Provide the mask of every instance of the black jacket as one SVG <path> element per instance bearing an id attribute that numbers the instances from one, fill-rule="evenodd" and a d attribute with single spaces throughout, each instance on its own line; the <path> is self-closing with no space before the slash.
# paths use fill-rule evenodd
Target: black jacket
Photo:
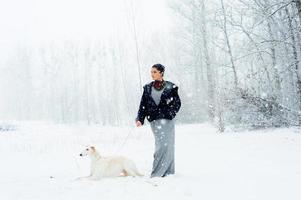
<path id="1" fill-rule="evenodd" d="M 159 104 L 157 106 L 151 95 L 152 86 L 154 81 L 146 85 L 142 88 L 144 89 L 139 108 L 138 114 L 136 120 L 136 121 L 140 121 L 143 125 L 144 124 L 144 120 L 146 116 L 149 122 L 150 122 L 157 119 L 172 119 L 175 117 L 181 106 L 181 102 L 180 98 L 178 94 L 178 88 L 175 84 L 171 83 L 173 82 L 165 81 L 165 86 L 163 90 Z"/>

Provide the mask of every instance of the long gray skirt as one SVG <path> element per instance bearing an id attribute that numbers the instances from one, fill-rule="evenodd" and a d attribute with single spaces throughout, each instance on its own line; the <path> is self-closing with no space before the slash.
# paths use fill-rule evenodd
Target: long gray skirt
<path id="1" fill-rule="evenodd" d="M 155 149 L 153 165 L 151 176 L 152 177 L 163 177 L 170 174 L 174 174 L 175 172 L 175 161 L 174 157 L 175 157 L 174 153 L 175 149 L 175 124 L 173 120 L 164 119 L 160 119 L 151 122 L 150 125 L 155 138 Z"/>

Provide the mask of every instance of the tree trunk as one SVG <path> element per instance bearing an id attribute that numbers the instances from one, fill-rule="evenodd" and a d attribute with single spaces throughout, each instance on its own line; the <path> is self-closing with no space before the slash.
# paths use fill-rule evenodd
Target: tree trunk
<path id="1" fill-rule="evenodd" d="M 237 74 L 236 67 L 234 63 L 234 59 L 231 46 L 230 44 L 228 32 L 227 23 L 227 18 L 223 0 L 220 0 L 221 2 L 223 17 L 223 30 L 226 41 L 226 43 L 227 47 L 231 62 L 231 66 L 233 71 L 234 81 L 235 90 L 238 91 L 238 79 Z"/>
<path id="2" fill-rule="evenodd" d="M 299 111 L 301 115 L 301 79 L 299 72 L 299 67 L 298 56 L 296 44 L 297 44 L 296 41 L 294 33 L 294 29 L 293 27 L 291 15 L 287 7 L 286 6 L 285 11 L 287 15 L 288 20 L 289 32 L 292 42 L 293 57 L 294 61 L 294 69 L 296 76 L 297 80 L 296 84 L 297 88 L 297 95 L 299 98 Z M 299 118 L 299 125 L 301 125 L 301 116 Z"/>
<path id="3" fill-rule="evenodd" d="M 275 43 L 275 39 L 272 27 L 272 21 L 270 16 L 266 16 L 267 18 L 267 25 L 269 37 L 270 43 L 270 47 L 272 63 L 273 77 L 274 82 L 275 80 L 276 91 L 276 95 L 279 97 L 281 86 L 279 74 L 276 64 L 277 64 L 276 55 L 276 49 L 274 43 Z M 264 3 L 264 12 L 265 14 L 268 12 L 266 12 L 271 6 L 270 2 L 267 0 Z M 271 81 L 269 83 L 271 87 L 273 93 L 274 91 L 274 86 Z"/>
<path id="4" fill-rule="evenodd" d="M 276 58 L 276 51 L 275 47 L 273 43 L 275 40 L 272 30 L 271 23 L 269 19 L 267 23 L 269 35 L 270 37 L 271 42 L 272 40 L 270 47 L 272 62 L 272 67 L 274 76 L 272 77 L 274 78 L 277 91 L 277 95 L 279 95 L 279 92 L 281 88 L 280 81 L 280 79 L 276 64 L 277 63 Z M 270 84 L 273 91 L 273 85 L 270 81 Z"/>
<path id="5" fill-rule="evenodd" d="M 207 38 L 206 18 L 205 11 L 206 13 L 204 0 L 202 0 L 201 9 L 201 27 L 203 44 L 203 48 L 205 60 L 207 71 L 208 97 L 208 113 L 210 121 L 212 122 L 214 121 L 215 113 L 215 99 L 214 95 L 215 91 L 215 86 L 213 78 L 213 72 L 211 62 L 210 60 L 208 47 Z"/>
<path id="6" fill-rule="evenodd" d="M 299 22 L 300 27 L 301 25 L 301 0 L 297 0 L 293 1 L 295 2 L 297 10 L 298 10 Z"/>

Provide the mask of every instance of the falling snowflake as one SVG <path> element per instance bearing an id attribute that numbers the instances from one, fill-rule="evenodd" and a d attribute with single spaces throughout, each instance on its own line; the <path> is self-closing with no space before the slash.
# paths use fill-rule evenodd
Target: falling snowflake
<path id="1" fill-rule="evenodd" d="M 166 120 L 161 120 L 160 123 L 162 124 L 166 124 Z"/>
<path id="2" fill-rule="evenodd" d="M 189 98 L 193 96 L 193 94 L 192 93 L 188 93 L 187 96 L 188 98 L 189 96 Z"/>
<path id="3" fill-rule="evenodd" d="M 173 97 L 171 97 L 171 98 L 166 100 L 167 104 L 168 104 L 173 101 Z"/>

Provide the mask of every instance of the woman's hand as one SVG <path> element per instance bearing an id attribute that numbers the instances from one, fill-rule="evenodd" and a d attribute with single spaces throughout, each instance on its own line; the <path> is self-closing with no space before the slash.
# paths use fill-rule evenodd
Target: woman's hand
<path id="1" fill-rule="evenodd" d="M 142 125 L 143 124 L 139 121 L 136 121 L 136 127 L 141 127 Z"/>

